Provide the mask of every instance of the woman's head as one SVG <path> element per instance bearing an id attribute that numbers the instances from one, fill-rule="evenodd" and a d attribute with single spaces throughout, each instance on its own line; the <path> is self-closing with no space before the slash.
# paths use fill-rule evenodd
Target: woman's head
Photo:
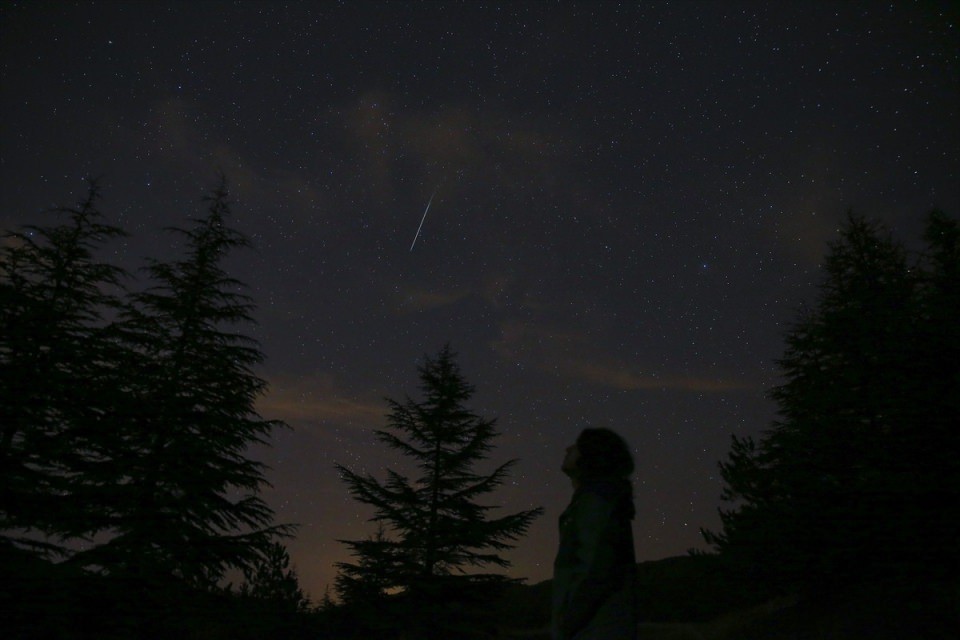
<path id="1" fill-rule="evenodd" d="M 592 478 L 603 477 L 626 478 L 634 472 L 634 461 L 628 446 L 621 436 L 609 429 L 603 428 L 588 428 L 583 430 L 577 439 L 576 444 L 578 455 L 576 461 L 577 476 L 581 478 Z"/>

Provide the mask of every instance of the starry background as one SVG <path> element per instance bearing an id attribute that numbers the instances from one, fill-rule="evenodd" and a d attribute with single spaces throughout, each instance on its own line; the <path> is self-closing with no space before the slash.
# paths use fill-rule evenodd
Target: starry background
<path id="1" fill-rule="evenodd" d="M 405 465 L 376 442 L 371 431 L 384 425 L 385 397 L 417 396 L 416 365 L 450 341 L 466 378 L 478 388 L 470 406 L 483 417 L 498 417 L 501 434 L 489 464 L 519 457 L 512 479 L 489 500 L 512 510 L 543 506 L 547 512 L 509 555 L 512 575 L 536 582 L 550 577 L 557 518 L 571 491 L 558 469 L 565 448 L 587 424 L 616 428 L 635 448 L 638 560 L 658 559 L 703 547 L 698 527 L 716 528 L 721 484 L 717 467 L 733 434 L 758 434 L 776 415 L 765 393 L 775 384 L 783 334 L 802 302 L 815 300 L 820 260 L 849 208 L 885 222 L 897 236 L 915 243 L 929 209 L 960 210 L 958 14 L 955 3 L 551 3 L 7 2 L 0 11 L 0 222 L 5 229 L 42 219 L 41 210 L 81 199 L 86 176 L 101 176 L 104 213 L 134 235 L 104 256 L 130 269 L 176 253 L 175 237 L 160 230 L 197 216 L 221 169 L 230 181 L 235 226 L 251 236 L 257 249 L 231 258 L 229 271 L 249 284 L 259 325 L 250 329 L 268 358 L 259 373 L 272 385 L 258 408 L 293 427 L 275 434 L 273 447 L 252 452 L 272 466 L 266 496 L 281 521 L 301 523 L 289 549 L 305 589 L 318 600 L 346 552 L 337 541 L 371 534 L 370 512 L 347 496 L 333 463 L 372 473 Z M 419 237 L 410 249 L 427 202 L 436 193 Z"/>

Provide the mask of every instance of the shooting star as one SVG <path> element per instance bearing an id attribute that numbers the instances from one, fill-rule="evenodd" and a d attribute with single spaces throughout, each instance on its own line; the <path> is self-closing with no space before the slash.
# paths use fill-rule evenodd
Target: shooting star
<path id="1" fill-rule="evenodd" d="M 428 212 L 433 199 L 437 191 L 438 187 L 436 187 L 427 204 L 420 223 L 410 248 L 410 251 L 412 251 L 417 240 Z"/>

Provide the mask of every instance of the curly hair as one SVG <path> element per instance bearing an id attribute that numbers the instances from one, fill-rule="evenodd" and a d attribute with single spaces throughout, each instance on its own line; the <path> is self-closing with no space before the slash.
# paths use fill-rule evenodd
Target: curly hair
<path id="1" fill-rule="evenodd" d="M 634 472 L 634 461 L 628 445 L 620 435 L 607 428 L 585 428 L 578 437 L 576 443 L 580 456 L 577 465 L 581 476 L 585 478 L 597 478 L 601 477 L 618 478 L 627 478 Z"/>

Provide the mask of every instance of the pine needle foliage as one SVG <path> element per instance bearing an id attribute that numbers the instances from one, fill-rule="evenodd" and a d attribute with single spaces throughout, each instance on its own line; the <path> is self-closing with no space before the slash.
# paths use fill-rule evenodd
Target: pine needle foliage
<path id="1" fill-rule="evenodd" d="M 169 574 L 197 587 L 213 588 L 229 567 L 248 570 L 271 551 L 274 537 L 290 534 L 292 527 L 272 524 L 273 512 L 258 494 L 266 484 L 264 465 L 248 457 L 248 446 L 266 443 L 271 430 L 284 426 L 281 422 L 263 419 L 255 410 L 255 399 L 265 390 L 265 382 L 252 370 L 263 358 L 256 342 L 239 331 L 252 321 L 253 302 L 242 292 L 243 284 L 227 274 L 221 263 L 232 250 L 248 246 L 248 240 L 226 223 L 230 210 L 224 182 L 208 198 L 207 215 L 187 229 L 170 229 L 185 240 L 184 256 L 176 261 L 151 261 L 145 270 L 153 286 L 136 295 L 122 318 L 122 340 L 130 346 L 124 369 L 131 374 L 120 412 L 125 436 L 123 478 L 119 480 L 116 519 L 111 540 L 78 559 L 82 562 L 146 576 Z"/>
<path id="2" fill-rule="evenodd" d="M 722 498 L 733 506 L 720 512 L 724 530 L 703 534 L 728 560 L 781 590 L 819 592 L 861 582 L 925 582 L 957 565 L 956 524 L 960 519 L 960 463 L 956 454 L 960 447 L 955 421 L 960 409 L 960 345 L 955 319 L 960 317 L 960 234 L 957 222 L 936 211 L 928 217 L 925 252 L 913 258 L 882 226 L 851 214 L 824 262 L 824 277 L 816 305 L 804 310 L 786 335 L 786 350 L 779 362 L 785 381 L 771 391 L 779 416 L 759 439 L 734 437 L 729 457 L 720 464 L 725 486 Z"/>
<path id="3" fill-rule="evenodd" d="M 30 548 L 42 554 L 65 555 L 64 539 L 89 536 L 103 526 L 106 495 L 94 480 L 94 473 L 117 444 L 108 418 L 113 399 L 115 349 L 111 336 L 113 318 L 122 306 L 123 283 L 129 275 L 118 267 L 99 260 L 97 254 L 108 242 L 126 235 L 121 229 L 105 222 L 98 206 L 100 190 L 96 180 L 90 180 L 86 197 L 74 207 L 59 207 L 50 212 L 58 218 L 55 223 L 27 225 L 7 233 L 0 254 L 0 529 L 7 544 Z"/>
<path id="4" fill-rule="evenodd" d="M 97 258 L 108 242 L 126 234 L 104 221 L 98 209 L 99 189 L 92 181 L 86 199 L 75 207 L 57 209 L 60 220 L 52 225 L 28 225 L 6 235 L 0 258 L 0 546 L 21 548 L 93 571 L 129 578 L 140 585 L 177 584 L 213 590 L 229 568 L 249 569 L 269 555 L 274 538 L 290 534 L 293 527 L 273 524 L 273 512 L 258 494 L 266 483 L 263 465 L 249 458 L 249 445 L 266 443 L 272 430 L 284 424 L 260 417 L 254 404 L 266 386 L 253 369 L 263 359 L 257 343 L 243 333 L 254 308 L 241 283 L 227 274 L 222 263 L 231 251 L 247 246 L 247 240 L 228 225 L 230 210 L 224 181 L 209 197 L 206 215 L 187 228 L 171 230 L 185 241 L 182 258 L 150 262 L 144 271 L 149 280 L 148 289 L 132 293 L 127 287 L 128 273 Z"/>
<path id="5" fill-rule="evenodd" d="M 378 440 L 414 463 L 417 474 L 413 477 L 388 469 L 384 481 L 354 472 L 341 465 L 336 465 L 355 500 L 374 507 L 373 520 L 381 526 L 376 536 L 361 541 L 343 541 L 359 561 L 339 564 L 338 595 L 346 602 L 360 598 L 367 604 L 378 601 L 386 604 L 389 594 L 401 594 L 408 620 L 423 619 L 426 612 L 442 616 L 442 603 L 467 610 L 485 585 L 491 586 L 515 581 L 503 575 L 484 571 L 488 567 L 506 568 L 511 565 L 501 554 L 526 533 L 532 521 L 543 511 L 539 508 L 496 517 L 493 512 L 497 508 L 478 501 L 501 486 L 517 460 L 508 460 L 487 474 L 476 471 L 475 466 L 489 457 L 497 432 L 494 419 L 483 419 L 465 406 L 475 391 L 462 375 L 449 344 L 433 359 L 427 357 L 419 369 L 421 400 L 389 401 L 388 428 L 374 432 Z"/>

